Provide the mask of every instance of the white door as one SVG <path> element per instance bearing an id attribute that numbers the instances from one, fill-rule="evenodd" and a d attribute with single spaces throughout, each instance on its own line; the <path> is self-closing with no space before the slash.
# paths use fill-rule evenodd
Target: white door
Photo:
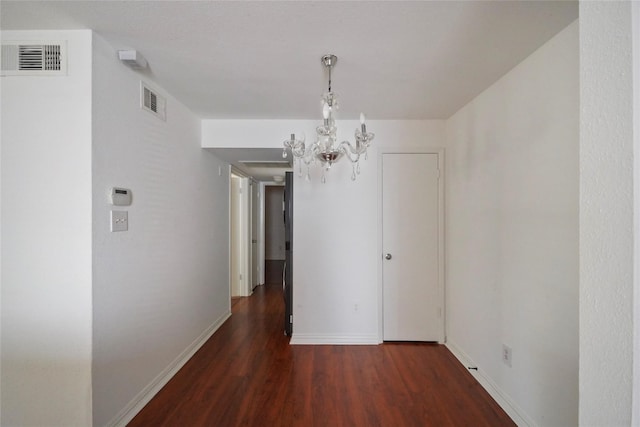
<path id="1" fill-rule="evenodd" d="M 439 254 L 440 243 L 439 216 L 440 211 L 438 154 L 393 154 L 382 154 L 383 192 L 382 196 L 383 232 L 383 339 L 387 341 L 439 341 L 443 340 L 442 303 Z"/>

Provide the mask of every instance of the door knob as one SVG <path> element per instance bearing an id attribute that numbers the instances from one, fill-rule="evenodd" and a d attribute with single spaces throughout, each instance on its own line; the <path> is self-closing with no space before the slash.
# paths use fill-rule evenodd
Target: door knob
<path id="1" fill-rule="evenodd" d="M 386 261 L 387 260 L 391 260 L 392 259 L 392 255 L 389 253 L 388 252 L 385 256 Z"/>

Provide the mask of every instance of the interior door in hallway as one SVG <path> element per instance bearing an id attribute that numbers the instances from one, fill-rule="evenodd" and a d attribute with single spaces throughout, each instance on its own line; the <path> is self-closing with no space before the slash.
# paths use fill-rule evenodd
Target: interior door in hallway
<path id="1" fill-rule="evenodd" d="M 440 262 L 441 235 L 440 224 L 441 202 L 439 176 L 439 153 L 404 154 L 386 153 L 382 155 L 382 165 L 383 279 L 383 340 L 388 341 L 443 341 L 444 337 L 442 314 L 442 298 Z"/>

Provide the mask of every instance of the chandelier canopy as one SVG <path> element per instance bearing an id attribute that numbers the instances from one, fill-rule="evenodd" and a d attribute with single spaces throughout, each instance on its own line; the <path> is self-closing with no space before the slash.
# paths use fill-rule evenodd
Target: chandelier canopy
<path id="1" fill-rule="evenodd" d="M 321 58 L 322 62 L 328 71 L 328 90 L 322 97 L 322 104 L 323 124 L 316 128 L 317 137 L 315 142 L 307 147 L 304 135 L 298 140 L 295 134 L 291 134 L 291 138 L 284 141 L 283 158 L 287 158 L 287 149 L 292 153 L 295 162 L 298 166 L 301 176 L 303 163 L 307 166 L 306 178 L 310 181 L 310 165 L 319 161 L 322 167 L 322 183 L 326 182 L 325 172 L 330 170 L 331 166 L 345 156 L 352 163 L 352 172 L 351 179 L 355 180 L 360 171 L 359 163 L 361 156 L 367 157 L 367 151 L 375 134 L 367 132 L 364 114 L 360 113 L 360 128 L 355 130 L 355 146 L 347 141 L 337 142 L 337 129 L 334 116 L 338 107 L 337 95 L 331 90 L 331 72 L 337 61 L 337 56 L 328 53 Z"/>

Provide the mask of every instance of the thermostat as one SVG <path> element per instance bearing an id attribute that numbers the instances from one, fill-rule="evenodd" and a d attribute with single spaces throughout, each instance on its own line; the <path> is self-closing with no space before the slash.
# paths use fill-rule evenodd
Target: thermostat
<path id="1" fill-rule="evenodd" d="M 132 195 L 131 190 L 123 188 L 112 187 L 110 196 L 111 198 L 111 203 L 116 206 L 127 206 L 131 204 L 132 199 Z"/>

